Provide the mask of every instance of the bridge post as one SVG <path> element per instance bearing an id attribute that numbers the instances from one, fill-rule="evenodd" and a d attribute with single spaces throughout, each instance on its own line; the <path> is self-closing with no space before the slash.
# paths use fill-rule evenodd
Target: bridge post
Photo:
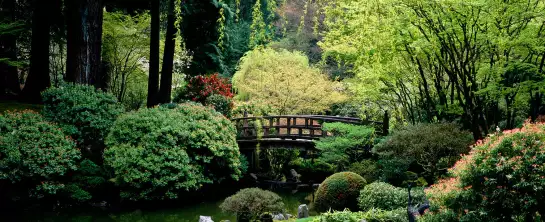
<path id="1" fill-rule="evenodd" d="M 243 136 L 246 137 L 248 136 L 248 121 L 249 120 L 245 119 L 243 121 Z M 243 117 L 246 118 L 248 117 L 248 114 L 246 110 L 245 110 L 243 114 Z"/>

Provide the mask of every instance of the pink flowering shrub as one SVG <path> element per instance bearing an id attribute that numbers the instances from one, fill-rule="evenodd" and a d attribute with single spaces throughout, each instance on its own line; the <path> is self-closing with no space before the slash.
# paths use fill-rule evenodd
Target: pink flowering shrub
<path id="1" fill-rule="evenodd" d="M 460 221 L 480 221 L 485 219 L 491 221 L 513 221 L 515 218 L 534 221 L 539 219 L 538 212 L 541 217 L 545 216 L 545 175 L 545 123 L 534 124 L 526 123 L 523 128 L 505 131 L 499 134 L 493 135 L 482 141 L 476 143 L 469 154 L 462 157 L 449 171 L 452 177 L 439 182 L 426 191 L 432 204 L 432 214 L 454 214 L 453 220 Z"/>

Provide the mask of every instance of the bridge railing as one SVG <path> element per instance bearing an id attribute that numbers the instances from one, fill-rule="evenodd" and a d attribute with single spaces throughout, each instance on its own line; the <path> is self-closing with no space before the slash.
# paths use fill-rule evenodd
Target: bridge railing
<path id="1" fill-rule="evenodd" d="M 387 134 L 387 125 L 382 122 L 362 120 L 358 118 L 317 115 L 279 115 L 277 116 L 263 116 L 236 118 L 232 119 L 237 128 L 238 136 L 237 134 L 238 140 L 251 140 L 274 139 L 290 139 L 295 140 L 299 139 L 310 140 L 315 140 L 328 135 L 328 134 L 322 127 L 324 122 L 338 122 L 359 125 L 370 125 L 374 126 L 378 134 Z M 388 118 L 387 113 L 384 118 Z"/>

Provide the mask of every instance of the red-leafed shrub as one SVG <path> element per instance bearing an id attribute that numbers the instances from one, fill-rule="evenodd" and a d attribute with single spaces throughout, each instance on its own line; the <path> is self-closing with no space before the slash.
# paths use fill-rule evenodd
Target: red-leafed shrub
<path id="1" fill-rule="evenodd" d="M 351 210 L 357 210 L 358 206 L 358 202 L 357 199 L 360 193 L 360 190 L 366 185 L 366 181 L 359 175 L 351 172 L 340 172 L 332 175 L 320 184 L 316 192 L 314 206 L 317 211 L 322 212 L 330 210 L 343 210 L 347 208 Z"/>
<path id="2" fill-rule="evenodd" d="M 189 80 L 187 86 L 179 91 L 175 97 L 174 102 L 180 102 L 184 100 L 190 100 L 196 102 L 204 103 L 209 96 L 216 94 L 229 98 L 233 98 L 232 87 L 227 78 L 220 77 L 218 73 L 207 76 L 203 76 L 201 75 L 193 77 Z"/>
<path id="3" fill-rule="evenodd" d="M 452 178 L 442 180 L 426 191 L 432 203 L 432 214 L 439 214 L 443 219 L 446 214 L 453 218 L 446 221 L 512 221 L 520 219 L 534 221 L 539 218 L 537 211 L 543 219 L 545 212 L 545 157 L 545 123 L 533 124 L 526 123 L 521 129 L 509 130 L 499 134 L 493 135 L 475 145 L 469 155 L 465 156 L 449 170 Z"/>

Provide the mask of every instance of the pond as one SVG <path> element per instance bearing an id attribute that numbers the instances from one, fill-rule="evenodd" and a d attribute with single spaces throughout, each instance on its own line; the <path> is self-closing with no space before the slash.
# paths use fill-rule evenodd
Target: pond
<path id="1" fill-rule="evenodd" d="M 181 207 L 172 206 L 159 209 L 140 209 L 118 212 L 111 212 L 95 208 L 93 209 L 80 210 L 72 209 L 67 211 L 57 212 L 28 213 L 22 213 L 17 215 L 13 215 L 8 221 L 21 221 L 44 222 L 136 222 L 197 222 L 200 215 L 211 216 L 214 221 L 218 222 L 224 220 L 236 221 L 236 217 L 222 212 L 219 207 L 223 199 L 216 201 L 206 201 L 188 206 L 179 206 Z M 300 204 L 309 204 L 312 198 L 311 194 L 307 192 L 298 192 L 294 194 L 290 193 L 278 193 L 283 199 L 289 214 L 297 215 L 297 209 Z"/>

